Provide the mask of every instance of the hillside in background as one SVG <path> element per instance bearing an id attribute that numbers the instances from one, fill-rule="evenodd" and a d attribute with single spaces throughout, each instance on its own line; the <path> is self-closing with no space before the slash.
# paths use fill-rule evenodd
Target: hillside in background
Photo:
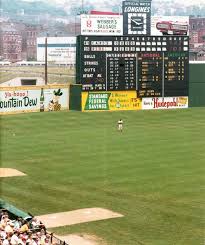
<path id="1" fill-rule="evenodd" d="M 53 16 L 59 16 L 63 17 L 68 16 L 79 14 L 82 7 L 82 1 L 72 1 L 74 0 L 64 1 L 56 0 L 56 3 L 52 3 L 48 0 L 38 0 L 31 2 L 20 0 L 1 0 L 0 8 L 5 12 L 9 14 L 15 14 L 19 13 L 24 8 L 24 13 L 28 15 L 30 14 L 34 15 L 49 14 Z M 160 0 L 152 0 L 152 15 L 184 15 L 205 16 L 205 3 L 196 4 L 194 1 L 192 5 L 187 5 L 183 2 L 178 2 L 171 0 L 164 1 Z M 94 9 L 102 10 L 104 9 L 116 12 L 120 11 L 121 2 L 117 1 L 99 1 L 91 0 L 89 1 L 85 1 L 84 6 L 84 10 L 87 11 Z"/>
<path id="2" fill-rule="evenodd" d="M 0 8 L 4 10 L 3 11 L 8 13 L 9 15 L 12 14 L 17 14 L 23 9 L 25 14 L 30 15 L 28 14 L 32 15 L 49 14 L 55 16 L 66 16 L 67 14 L 65 10 L 62 7 L 49 3 L 49 1 L 45 2 L 46 1 L 41 1 L 27 2 L 20 0 L 1 0 L 0 4 Z"/>

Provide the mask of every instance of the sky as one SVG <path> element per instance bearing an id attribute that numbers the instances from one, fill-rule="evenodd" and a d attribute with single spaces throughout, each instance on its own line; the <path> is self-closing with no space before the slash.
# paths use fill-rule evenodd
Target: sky
<path id="1" fill-rule="evenodd" d="M 203 0 L 186 0 L 182 2 L 184 3 L 182 4 L 187 5 L 196 5 L 202 3 L 204 3 L 205 1 Z M 71 4 L 69 3 L 74 3 L 77 1 L 75 0 L 42 0 L 45 1 L 55 3 L 64 4 L 66 3 Z M 107 1 L 104 0 L 80 0 L 79 2 L 85 1 L 83 2 L 87 3 L 85 2 L 96 3 L 94 2 L 99 3 L 101 4 L 99 5 L 103 5 L 103 3 Z M 116 0 L 112 0 L 113 3 L 121 2 L 122 1 Z M 34 2 L 38 0 L 36 0 L 23 0 L 25 1 Z M 167 0 L 160 0 L 163 2 L 167 2 Z M 174 2 L 178 2 L 178 0 L 174 0 Z M 155 2 L 155 0 L 152 0 L 152 2 Z"/>
<path id="2" fill-rule="evenodd" d="M 26 1 L 33 2 L 38 1 L 42 1 L 52 3 L 58 5 L 56 6 L 60 6 L 61 5 L 67 12 L 72 7 L 76 7 L 78 8 L 83 6 L 86 7 L 86 3 L 89 3 L 96 6 L 96 10 L 109 11 L 111 10 L 110 7 L 116 5 L 118 5 L 120 8 L 122 5 L 122 1 L 125 1 L 123 0 L 79 0 L 23 0 Z M 175 0 L 152 0 L 152 3 L 157 2 L 162 2 L 167 3 L 168 1 L 172 3 L 174 7 L 175 6 L 186 6 L 186 7 L 191 5 L 194 6 L 200 5 L 204 6 L 205 4 L 205 0 L 187 0 L 183 1 Z"/>

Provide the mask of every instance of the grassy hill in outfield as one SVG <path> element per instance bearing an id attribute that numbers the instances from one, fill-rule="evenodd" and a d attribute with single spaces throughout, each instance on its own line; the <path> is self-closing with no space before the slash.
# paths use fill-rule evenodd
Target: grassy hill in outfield
<path id="1" fill-rule="evenodd" d="M 1 118 L 1 166 L 15 168 L 26 173 L 26 177 L 1 178 L 1 197 L 22 209 L 36 215 L 74 210 L 79 208 L 98 207 L 107 208 L 125 215 L 123 218 L 113 219 L 54 229 L 58 234 L 79 233 L 88 233 L 101 237 L 110 245 L 199 245 L 204 243 L 205 210 L 204 199 L 204 189 L 205 179 L 204 174 L 205 152 L 205 108 L 194 108 L 196 109 L 161 111 L 111 112 L 92 113 L 68 112 L 39 113 L 5 116 Z M 116 129 L 116 123 L 122 117 L 125 127 L 123 133 L 119 133 Z"/>

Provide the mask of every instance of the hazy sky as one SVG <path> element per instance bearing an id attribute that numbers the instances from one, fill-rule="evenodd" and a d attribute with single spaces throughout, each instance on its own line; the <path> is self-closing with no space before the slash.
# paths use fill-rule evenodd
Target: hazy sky
<path id="1" fill-rule="evenodd" d="M 47 1 L 55 3 L 63 4 L 67 3 L 67 4 L 71 3 L 73 4 L 77 2 L 79 3 L 80 2 L 84 1 L 84 3 L 88 2 L 93 3 L 100 3 L 100 5 L 103 5 L 104 1 L 106 4 L 106 0 L 78 0 L 80 1 L 74 0 L 44 0 L 42 1 Z M 183 1 L 183 4 L 188 5 L 196 5 L 202 3 L 204 3 L 205 5 L 205 1 L 203 0 L 187 0 Z M 117 2 L 119 3 L 123 1 L 118 0 L 112 0 L 113 3 L 117 3 Z M 28 1 L 32 2 L 31 1 L 35 2 L 37 0 L 25 0 L 23 1 Z M 180 2 L 177 0 L 173 0 L 173 2 Z M 165 2 L 168 0 L 162 0 L 161 1 Z M 155 2 L 155 0 L 152 0 L 152 2 Z M 160 0 L 156 0 L 158 1 Z"/>

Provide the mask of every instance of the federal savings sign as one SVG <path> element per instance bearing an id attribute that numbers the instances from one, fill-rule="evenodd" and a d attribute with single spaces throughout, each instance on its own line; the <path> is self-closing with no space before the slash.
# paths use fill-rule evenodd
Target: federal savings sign
<path id="1" fill-rule="evenodd" d="M 81 34 L 84 35 L 123 35 L 123 16 L 121 15 L 81 15 Z"/>

